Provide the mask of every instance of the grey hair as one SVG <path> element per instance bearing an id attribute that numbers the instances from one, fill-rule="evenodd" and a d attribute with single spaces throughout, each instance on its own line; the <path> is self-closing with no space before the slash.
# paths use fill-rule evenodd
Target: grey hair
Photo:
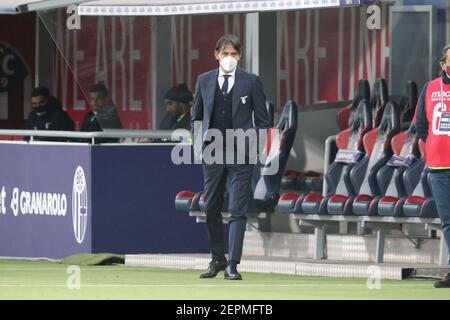
<path id="1" fill-rule="evenodd" d="M 447 56 L 447 52 L 450 48 L 450 44 L 446 44 L 443 48 L 442 50 L 442 54 L 440 59 L 439 60 L 439 64 L 444 63 L 446 62 Z"/>

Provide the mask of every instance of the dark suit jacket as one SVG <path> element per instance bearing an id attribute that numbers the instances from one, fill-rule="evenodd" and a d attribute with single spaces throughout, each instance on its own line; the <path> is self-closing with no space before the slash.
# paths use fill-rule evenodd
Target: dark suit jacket
<path id="1" fill-rule="evenodd" d="M 233 129 L 243 129 L 244 131 L 251 128 L 261 129 L 270 127 L 270 121 L 266 106 L 266 98 L 263 89 L 262 84 L 257 76 L 249 73 L 242 69 L 238 68 L 235 75 L 235 81 L 233 86 L 232 109 L 232 121 Z M 202 74 L 197 78 L 195 98 L 192 110 L 191 125 L 191 130 L 194 130 L 194 121 L 202 121 L 202 146 L 206 131 L 209 127 L 214 104 L 215 91 L 218 81 L 219 68 L 218 68 Z M 201 137 L 195 137 L 193 132 L 193 140 Z"/>

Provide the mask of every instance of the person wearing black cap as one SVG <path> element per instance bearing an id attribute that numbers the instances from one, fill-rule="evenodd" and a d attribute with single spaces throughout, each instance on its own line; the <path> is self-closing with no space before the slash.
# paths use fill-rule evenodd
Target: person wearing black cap
<path id="1" fill-rule="evenodd" d="M 166 93 L 164 97 L 166 110 L 167 114 L 162 121 L 159 126 L 159 130 L 170 130 L 181 129 L 179 128 L 190 130 L 191 128 L 191 117 L 190 112 L 191 104 L 193 100 L 193 96 L 191 91 L 187 88 L 186 84 L 183 83 L 169 89 Z"/>

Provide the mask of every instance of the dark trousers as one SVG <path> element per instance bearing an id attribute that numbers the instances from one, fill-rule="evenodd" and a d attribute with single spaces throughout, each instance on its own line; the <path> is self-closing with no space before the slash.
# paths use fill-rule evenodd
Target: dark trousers
<path id="1" fill-rule="evenodd" d="M 433 196 L 435 200 L 438 214 L 441 220 L 442 232 L 450 254 L 450 170 L 445 170 L 441 171 L 431 171 L 429 174 Z M 450 264 L 450 261 L 447 263 Z"/>
<path id="2" fill-rule="evenodd" d="M 229 237 L 228 241 L 229 245 L 228 260 L 229 264 L 239 264 L 241 259 L 244 236 L 247 218 L 246 214 L 250 200 L 252 196 L 251 184 L 253 165 L 243 164 L 203 164 L 206 218 L 206 224 L 212 256 L 213 260 L 225 261 L 224 235 L 222 215 L 221 214 L 223 206 L 225 190 L 228 190 L 229 196 L 228 211 L 231 215 L 229 223 Z"/>

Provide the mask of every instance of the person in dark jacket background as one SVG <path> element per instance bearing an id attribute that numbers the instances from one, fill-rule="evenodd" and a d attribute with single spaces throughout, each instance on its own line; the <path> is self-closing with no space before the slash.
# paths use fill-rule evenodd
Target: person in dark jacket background
<path id="1" fill-rule="evenodd" d="M 75 130 L 75 124 L 68 114 L 64 111 L 59 101 L 55 97 L 51 96 L 48 88 L 43 86 L 34 88 L 31 95 L 32 110 L 29 114 L 26 123 L 26 129 L 31 130 L 50 130 L 73 131 Z M 67 138 L 34 137 L 33 140 L 48 141 L 67 141 Z"/>
<path id="2" fill-rule="evenodd" d="M 89 88 L 89 103 L 92 110 L 86 113 L 83 120 L 80 130 L 84 132 L 102 131 L 105 129 L 121 129 L 122 125 L 114 103 L 110 100 L 107 88 L 102 84 L 95 84 Z M 118 139 L 114 138 L 103 138 L 95 140 L 100 143 L 114 142 L 118 142 Z"/>
<path id="3" fill-rule="evenodd" d="M 160 130 L 175 130 L 180 128 L 190 130 L 191 128 L 191 116 L 190 112 L 191 108 L 191 104 L 193 100 L 193 95 L 186 85 L 183 83 L 169 89 L 166 93 L 164 97 L 165 104 L 167 113 L 165 117 L 160 124 L 159 127 Z"/>
<path id="4" fill-rule="evenodd" d="M 160 123 L 158 127 L 159 130 L 171 130 L 182 129 L 191 130 L 191 106 L 193 99 L 193 94 L 188 88 L 186 84 L 182 83 L 171 88 L 164 94 L 164 101 L 166 110 L 166 114 Z M 138 142 L 170 142 L 170 139 L 152 138 L 141 138 Z"/>

